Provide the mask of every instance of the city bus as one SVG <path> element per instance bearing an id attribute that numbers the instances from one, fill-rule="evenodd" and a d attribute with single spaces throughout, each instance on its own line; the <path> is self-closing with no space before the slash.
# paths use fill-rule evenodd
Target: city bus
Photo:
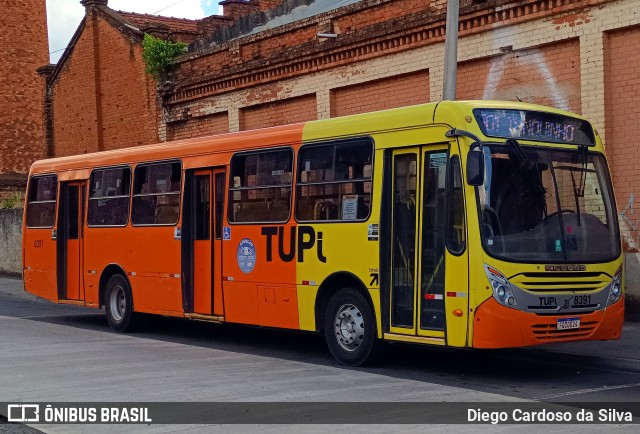
<path id="1" fill-rule="evenodd" d="M 619 339 L 623 322 L 623 258 L 613 190 L 601 139 L 591 124 L 580 116 L 552 108 L 516 102 L 476 101 L 445 101 L 370 113 L 39 161 L 30 168 L 23 229 L 24 290 L 53 302 L 105 309 L 110 328 L 123 333 L 136 327 L 143 313 L 222 323 L 234 323 L 324 333 L 330 353 L 342 364 L 359 365 L 369 360 L 383 341 L 488 349 L 529 346 L 557 342 Z"/>

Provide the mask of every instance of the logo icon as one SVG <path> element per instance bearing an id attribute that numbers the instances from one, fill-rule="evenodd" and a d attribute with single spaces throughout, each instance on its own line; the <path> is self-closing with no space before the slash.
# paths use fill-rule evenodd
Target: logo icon
<path id="1" fill-rule="evenodd" d="M 39 422 L 39 404 L 8 404 L 7 421 L 9 422 Z"/>
<path id="2" fill-rule="evenodd" d="M 229 227 L 223 227 L 223 240 L 230 240 L 231 238 L 231 228 Z"/>
<path id="3" fill-rule="evenodd" d="M 256 252 L 254 244 L 250 239 L 246 238 L 239 243 L 237 254 L 237 259 L 238 265 L 242 272 L 246 274 L 251 273 L 255 267 L 256 257 Z"/>

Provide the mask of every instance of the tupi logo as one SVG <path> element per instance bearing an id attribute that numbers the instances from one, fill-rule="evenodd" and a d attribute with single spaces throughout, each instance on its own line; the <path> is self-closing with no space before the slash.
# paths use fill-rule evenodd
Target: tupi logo
<path id="1" fill-rule="evenodd" d="M 290 262 L 294 260 L 297 252 L 297 262 L 304 262 L 304 252 L 311 249 L 316 245 L 316 256 L 319 261 L 326 263 L 327 259 L 323 253 L 323 233 L 315 231 L 313 227 L 309 226 L 304 226 L 290 227 L 290 233 L 287 240 L 285 234 L 286 228 L 283 226 L 269 226 L 267 227 L 262 227 L 262 235 L 266 237 L 266 258 L 267 262 L 271 262 L 273 257 L 273 237 L 277 235 L 278 243 L 278 256 L 284 262 Z"/>

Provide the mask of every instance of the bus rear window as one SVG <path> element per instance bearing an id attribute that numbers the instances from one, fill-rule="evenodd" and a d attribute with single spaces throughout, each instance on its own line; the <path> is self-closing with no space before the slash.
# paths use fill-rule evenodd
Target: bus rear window
<path id="1" fill-rule="evenodd" d="M 49 176 L 33 177 L 30 182 L 29 187 L 27 210 L 27 226 L 31 228 L 50 228 L 54 226 L 57 194 L 57 178 L 54 174 Z"/>
<path id="2" fill-rule="evenodd" d="M 297 221 L 363 221 L 369 217 L 371 202 L 373 146 L 370 138 L 360 138 L 304 146 L 299 153 L 297 174 L 296 217 Z"/>
<path id="3" fill-rule="evenodd" d="M 132 209 L 132 225 L 175 225 L 178 221 L 181 183 L 181 164 L 177 162 L 168 162 L 166 163 L 142 164 L 137 166 L 134 171 L 134 185 Z"/>
<path id="4" fill-rule="evenodd" d="M 231 179 L 229 207 L 229 221 L 234 222 L 284 222 L 289 219 L 291 202 L 293 156 L 291 149 L 282 149 L 278 150 L 235 155 L 231 161 Z"/>
<path id="5" fill-rule="evenodd" d="M 128 220 L 129 210 L 130 182 L 130 167 L 115 168 L 95 170 L 91 173 L 88 213 L 88 226 L 125 226 Z"/>

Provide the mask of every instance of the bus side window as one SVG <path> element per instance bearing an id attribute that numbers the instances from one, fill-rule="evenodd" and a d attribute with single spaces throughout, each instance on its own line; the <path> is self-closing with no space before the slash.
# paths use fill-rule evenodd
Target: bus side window
<path id="1" fill-rule="evenodd" d="M 263 151 L 251 153 L 242 153 L 234 155 L 231 161 L 231 172 L 229 194 L 229 208 L 228 217 L 230 222 L 242 223 L 247 222 L 285 222 L 289 219 L 291 204 L 293 154 L 291 149 L 276 149 L 278 150 Z"/>
<path id="2" fill-rule="evenodd" d="M 464 198 L 463 194 L 460 161 L 459 156 L 455 155 L 450 158 L 450 165 L 448 174 L 447 185 L 448 194 L 447 215 L 448 226 L 447 245 L 450 252 L 454 254 L 459 254 L 463 252 L 466 246 L 465 231 L 465 219 Z"/>
<path id="3" fill-rule="evenodd" d="M 116 167 L 118 168 L 98 169 L 93 171 L 90 180 L 89 203 L 87 220 L 88 226 L 124 226 L 128 223 L 130 190 L 130 184 L 131 169 L 128 167 Z"/>
<path id="4" fill-rule="evenodd" d="M 369 218 L 371 203 L 373 144 L 371 138 L 357 138 L 303 146 L 299 152 L 297 174 L 296 219 L 300 221 L 363 221 Z"/>
<path id="5" fill-rule="evenodd" d="M 29 187 L 27 209 L 27 226 L 31 228 L 49 228 L 53 227 L 55 219 L 55 212 L 57 196 L 57 177 L 53 175 L 33 177 L 30 179 Z"/>
<path id="6" fill-rule="evenodd" d="M 140 164 L 134 169 L 134 181 L 132 211 L 132 225 L 173 225 L 177 223 L 179 216 L 180 188 L 181 176 L 181 162 L 166 162 L 164 163 Z"/>

